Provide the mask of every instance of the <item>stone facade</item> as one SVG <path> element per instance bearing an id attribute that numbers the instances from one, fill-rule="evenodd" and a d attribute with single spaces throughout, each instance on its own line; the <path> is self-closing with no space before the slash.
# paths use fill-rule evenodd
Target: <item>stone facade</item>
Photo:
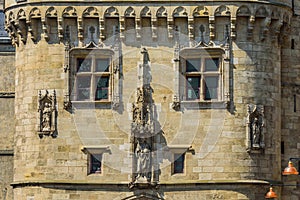
<path id="1" fill-rule="evenodd" d="M 300 137 L 297 133 L 299 121 L 299 80 L 298 75 L 299 35 L 299 1 L 242 1 L 206 2 L 182 1 L 140 2 L 122 1 L 92 2 L 72 1 L 67 5 L 60 1 L 23 1 L 5 0 L 6 29 L 16 50 L 14 62 L 11 53 L 1 54 L 0 58 L 4 64 L 0 79 L 2 94 L 12 92 L 11 98 L 1 98 L 0 105 L 5 110 L 1 114 L 1 135 L 9 139 L 0 143 L 1 149 L 11 152 L 7 158 L 1 155 L 0 165 L 4 165 L 7 171 L 4 184 L 11 182 L 12 190 L 9 185 L 7 199 L 39 200 L 44 199 L 222 199 L 263 199 L 271 184 L 280 199 L 299 199 L 299 177 L 282 177 L 281 172 L 287 164 L 289 158 L 300 157 Z M 12 148 L 14 170 L 12 175 Z"/>
<path id="2" fill-rule="evenodd" d="M 1 67 L 0 84 L 0 111 L 1 109 L 0 118 L 0 133 L 1 137 L 0 146 L 0 199 L 13 199 L 13 195 L 12 188 L 10 185 L 13 181 L 13 157 L 15 125 L 14 122 L 14 109 L 15 83 L 14 85 L 15 68 L 14 61 L 15 57 L 15 53 L 9 37 L 4 28 L 4 22 L 3 2 L 0 3 L 0 12 L 2 20 L 0 20 L 0 57 Z"/>

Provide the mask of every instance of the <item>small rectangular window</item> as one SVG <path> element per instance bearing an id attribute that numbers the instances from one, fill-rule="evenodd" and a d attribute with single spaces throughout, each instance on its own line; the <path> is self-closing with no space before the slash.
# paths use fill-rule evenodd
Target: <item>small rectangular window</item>
<path id="1" fill-rule="evenodd" d="M 89 170 L 88 174 L 91 174 L 102 173 L 102 154 L 89 154 Z"/>
<path id="2" fill-rule="evenodd" d="M 174 154 L 173 172 L 173 174 L 184 173 L 184 166 L 185 154 Z"/>

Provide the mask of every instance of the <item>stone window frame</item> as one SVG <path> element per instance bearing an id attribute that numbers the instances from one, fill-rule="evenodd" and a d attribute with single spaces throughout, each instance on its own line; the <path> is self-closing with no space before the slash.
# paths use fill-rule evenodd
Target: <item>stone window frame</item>
<path id="1" fill-rule="evenodd" d="M 109 49 L 90 49 L 74 48 L 70 50 L 70 74 L 69 78 L 71 88 L 69 88 L 71 97 L 70 100 L 74 103 L 83 103 L 87 102 L 94 103 L 111 103 L 113 100 L 113 89 L 114 75 L 113 77 L 114 71 L 114 51 Z M 92 71 L 96 67 L 95 65 L 96 59 L 109 59 L 110 65 L 109 63 L 109 68 L 108 72 L 97 72 L 93 71 L 89 72 L 79 72 L 81 77 L 87 76 L 91 76 L 91 80 L 90 86 L 91 90 L 89 99 L 82 100 L 78 99 L 77 88 L 78 73 L 77 70 L 77 59 L 87 58 L 92 60 Z M 109 77 L 108 95 L 108 99 L 102 99 L 96 100 L 95 95 L 96 86 L 97 84 L 95 80 L 96 77 L 102 77 L 100 76 Z"/>
<path id="2" fill-rule="evenodd" d="M 224 48 L 220 47 L 196 47 L 192 48 L 184 48 L 178 52 L 178 57 L 174 59 L 175 81 L 173 102 L 172 106 L 175 110 L 179 109 L 181 104 L 186 108 L 200 109 L 203 108 L 207 109 L 208 108 L 227 108 L 228 103 L 230 98 L 229 89 L 229 72 L 230 60 L 228 54 L 228 50 Z M 219 73 L 218 71 L 219 79 L 219 85 L 218 98 L 216 99 L 205 100 L 204 98 L 201 98 L 201 93 L 199 99 L 188 100 L 186 97 L 186 75 L 190 74 L 195 76 L 197 73 L 187 73 L 185 71 L 186 64 L 185 64 L 184 60 L 191 59 L 197 59 L 201 57 L 201 61 L 204 58 L 219 58 Z M 205 85 L 203 81 L 200 85 L 202 92 L 202 97 Z M 208 76 L 211 73 L 207 73 Z"/>
<path id="3" fill-rule="evenodd" d="M 172 175 L 183 174 L 185 174 L 186 170 L 186 165 L 185 161 L 185 159 L 186 161 L 185 156 L 186 158 L 185 153 L 179 154 L 181 153 L 175 153 L 174 152 L 173 157 L 171 169 L 172 171 Z M 181 158 L 182 156 L 182 161 L 179 163 L 178 164 L 182 165 L 182 169 L 181 167 L 180 171 L 176 171 L 176 166 L 177 164 L 175 163 L 179 162 L 179 158 Z"/>
<path id="4" fill-rule="evenodd" d="M 103 175 L 104 169 L 104 154 L 107 153 L 111 154 L 111 151 L 110 146 L 96 145 L 94 146 L 83 146 L 81 147 L 81 151 L 85 154 L 87 154 L 87 175 Z M 100 169 L 99 169 L 95 171 L 92 170 L 92 156 L 100 156 L 101 161 L 100 162 Z"/>
<path id="5" fill-rule="evenodd" d="M 190 153 L 194 154 L 194 150 L 191 146 L 183 145 L 168 145 L 169 152 L 171 153 L 171 173 L 172 176 L 185 176 L 187 173 L 187 164 L 186 153 L 192 152 Z M 184 157 L 183 162 L 183 172 L 181 173 L 175 173 L 175 162 L 178 158 L 177 155 L 182 155 Z"/>

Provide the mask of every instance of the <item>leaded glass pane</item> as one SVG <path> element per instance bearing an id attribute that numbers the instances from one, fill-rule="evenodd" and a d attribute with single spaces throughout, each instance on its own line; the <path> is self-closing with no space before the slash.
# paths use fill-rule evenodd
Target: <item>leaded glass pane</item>
<path id="1" fill-rule="evenodd" d="M 186 72 L 198 72 L 200 71 L 201 63 L 201 59 L 188 59 L 186 62 Z"/>
<path id="2" fill-rule="evenodd" d="M 187 79 L 187 99 L 190 100 L 199 99 L 200 91 L 199 93 L 200 87 L 200 76 L 190 76 L 186 77 Z"/>
<path id="3" fill-rule="evenodd" d="M 109 72 L 109 63 L 110 65 L 109 59 L 96 59 L 96 72 Z"/>
<path id="4" fill-rule="evenodd" d="M 78 77 L 77 78 L 77 88 L 78 96 L 78 100 L 85 100 L 90 99 L 90 91 L 91 81 L 91 77 L 89 76 L 80 76 Z"/>
<path id="5" fill-rule="evenodd" d="M 77 61 L 77 72 L 91 72 L 91 70 L 92 60 L 90 59 L 78 58 Z"/>
<path id="6" fill-rule="evenodd" d="M 205 77 L 205 100 L 218 99 L 218 82 L 219 78 L 216 76 L 212 76 L 210 77 Z"/>
<path id="7" fill-rule="evenodd" d="M 105 77 L 101 76 L 103 77 L 99 77 L 98 76 L 97 81 L 96 96 L 95 99 L 98 100 L 104 99 L 108 99 L 109 91 L 109 77 Z"/>
<path id="8" fill-rule="evenodd" d="M 205 59 L 205 71 L 218 71 L 219 69 L 219 59 L 217 58 L 208 58 L 210 59 Z"/>

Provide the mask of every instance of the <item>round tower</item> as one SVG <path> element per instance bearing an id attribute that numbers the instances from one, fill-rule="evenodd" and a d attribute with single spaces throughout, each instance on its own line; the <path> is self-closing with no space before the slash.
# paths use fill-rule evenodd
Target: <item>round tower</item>
<path id="1" fill-rule="evenodd" d="M 281 181 L 281 81 L 282 49 L 288 38 L 293 7 L 291 1 L 225 1 L 185 2 L 169 1 L 151 2 L 111 1 L 91 2 L 73 1 L 69 2 L 55 1 L 17 1 L 7 0 L 5 5 L 6 28 L 16 49 L 15 114 L 16 120 L 14 164 L 15 168 L 13 186 L 15 199 L 205 199 L 263 199 L 271 183 L 279 196 L 280 188 L 275 185 Z"/>

